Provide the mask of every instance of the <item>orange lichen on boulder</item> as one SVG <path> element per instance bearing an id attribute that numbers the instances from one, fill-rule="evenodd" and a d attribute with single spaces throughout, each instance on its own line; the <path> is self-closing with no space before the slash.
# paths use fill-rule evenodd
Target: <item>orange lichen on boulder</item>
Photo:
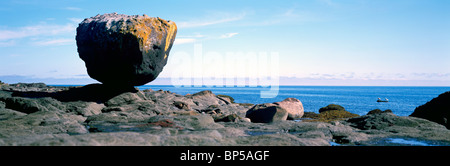
<path id="1" fill-rule="evenodd" d="M 141 18 L 137 18 L 129 20 L 129 22 L 120 33 L 130 33 L 138 37 L 140 44 L 143 47 L 139 49 L 145 50 L 143 49 L 148 47 L 152 41 L 150 36 L 157 36 L 155 42 L 159 42 L 160 45 L 163 41 L 163 35 L 166 34 L 164 49 L 164 51 L 167 51 L 169 47 L 172 43 L 176 34 L 177 30 L 176 24 L 172 21 L 167 21 L 158 17 L 157 18 L 149 17 L 145 15 Z M 165 58 L 168 57 L 166 53 Z"/>

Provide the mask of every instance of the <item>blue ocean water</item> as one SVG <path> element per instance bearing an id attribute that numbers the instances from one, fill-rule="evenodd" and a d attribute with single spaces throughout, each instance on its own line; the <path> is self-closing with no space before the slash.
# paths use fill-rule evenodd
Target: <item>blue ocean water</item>
<path id="1" fill-rule="evenodd" d="M 204 90 L 210 90 L 215 94 L 221 94 L 228 95 L 234 98 L 236 103 L 250 103 L 255 104 L 276 102 L 291 97 L 299 99 L 303 104 L 305 111 L 318 113 L 319 109 L 330 104 L 338 104 L 342 106 L 348 111 L 355 114 L 364 115 L 368 112 L 374 109 L 379 109 L 383 110 L 390 109 L 398 116 L 407 116 L 411 114 L 415 108 L 426 103 L 440 94 L 450 90 L 450 87 L 406 87 L 354 86 L 279 86 L 278 95 L 274 98 L 260 98 L 260 92 L 267 89 L 259 87 L 176 87 L 169 85 L 145 85 L 137 87 L 142 90 L 150 88 L 153 90 L 168 90 L 182 95 L 191 94 Z M 387 98 L 390 102 L 376 102 L 377 98 Z"/>

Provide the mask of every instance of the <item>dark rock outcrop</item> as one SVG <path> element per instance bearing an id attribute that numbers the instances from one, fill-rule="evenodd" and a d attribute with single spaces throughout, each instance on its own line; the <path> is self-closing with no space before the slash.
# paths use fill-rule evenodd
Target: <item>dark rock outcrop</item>
<path id="1" fill-rule="evenodd" d="M 350 118 L 358 117 L 359 116 L 358 114 L 354 114 L 344 110 L 328 110 L 330 111 L 325 111 L 318 114 L 313 112 L 305 112 L 305 114 L 302 118 L 304 119 L 301 121 L 310 122 L 328 122 L 344 120 Z"/>
<path id="2" fill-rule="evenodd" d="M 393 113 L 392 110 L 388 109 L 384 111 L 383 111 L 379 109 L 375 109 L 373 110 L 372 110 L 367 113 L 368 115 L 370 114 L 374 114 L 389 113 Z"/>
<path id="3" fill-rule="evenodd" d="M 154 18 L 146 15 L 140 16 L 136 15 L 132 16 L 114 13 L 110 14 L 99 15 L 86 19 L 78 25 L 76 39 L 80 58 L 85 62 L 89 76 L 105 84 L 109 84 L 119 86 L 136 86 L 143 85 L 155 79 L 163 69 L 167 62 L 169 52 L 174 42 L 177 30 L 176 24 L 172 21 L 167 21 L 160 18 Z"/>
<path id="4" fill-rule="evenodd" d="M 450 121 L 449 123 L 450 115 L 450 91 L 441 94 L 437 97 L 428 102 L 427 103 L 416 108 L 412 114 L 410 116 L 422 118 L 444 125 L 448 129 L 450 129 Z"/>
<path id="5" fill-rule="evenodd" d="M 303 117 L 303 121 L 310 122 L 327 122 L 343 120 L 350 118 L 356 117 L 360 116 L 358 114 L 354 114 L 349 112 L 345 110 L 345 108 L 339 105 L 334 104 L 330 104 L 329 106 L 323 107 L 319 109 L 319 114 L 312 112 L 305 112 L 305 114 Z"/>
<path id="6" fill-rule="evenodd" d="M 345 111 L 344 107 L 341 106 L 336 104 L 329 104 L 328 106 L 320 108 L 319 111 L 319 113 L 326 112 L 324 111 L 336 110 L 340 110 Z"/>
<path id="7" fill-rule="evenodd" d="M 387 128 L 393 126 L 415 127 L 416 127 L 421 124 L 419 124 L 415 119 L 413 119 L 406 117 L 396 116 L 395 114 L 389 113 L 383 113 L 373 114 L 374 113 L 354 118 L 348 119 L 347 122 L 351 123 L 350 126 L 360 129 L 364 130 L 373 129 L 377 129 L 379 130 Z"/>

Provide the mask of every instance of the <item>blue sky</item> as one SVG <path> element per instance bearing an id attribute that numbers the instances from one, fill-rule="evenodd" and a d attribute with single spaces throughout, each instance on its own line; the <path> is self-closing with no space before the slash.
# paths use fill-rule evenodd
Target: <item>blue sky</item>
<path id="1" fill-rule="evenodd" d="M 1 0 L 0 6 L 0 80 L 10 83 L 22 81 L 39 81 L 51 84 L 64 83 L 83 84 L 96 81 L 89 78 L 83 62 L 77 55 L 75 38 L 76 28 L 83 19 L 100 14 L 116 12 L 121 14 L 136 15 L 146 14 L 150 16 L 175 21 L 178 27 L 177 38 L 169 56 L 169 61 L 157 81 L 170 78 L 181 62 L 176 60 L 181 58 L 180 52 L 194 55 L 194 44 L 201 44 L 204 52 L 214 52 L 224 55 L 228 52 L 277 52 L 279 56 L 279 75 L 281 84 L 311 85 L 391 85 L 450 86 L 450 9 L 450 1 L 444 0 L 304 0 L 264 1 L 258 0 L 196 1 L 98 1 L 76 0 Z M 212 62 L 202 68 L 209 71 L 211 66 L 225 65 L 222 62 Z M 231 71 L 231 75 L 239 75 L 239 69 Z M 229 74 L 230 70 L 217 71 Z"/>

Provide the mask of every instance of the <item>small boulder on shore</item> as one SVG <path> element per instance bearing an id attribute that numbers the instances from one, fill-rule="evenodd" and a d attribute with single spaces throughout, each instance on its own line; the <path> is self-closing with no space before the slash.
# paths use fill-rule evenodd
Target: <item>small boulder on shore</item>
<path id="1" fill-rule="evenodd" d="M 248 118 L 252 121 L 250 122 L 259 123 L 268 123 L 286 120 L 288 116 L 288 112 L 284 109 L 281 107 L 274 104 L 268 103 L 264 104 L 260 104 L 256 105 L 249 110 L 247 111 L 246 116 Z"/>
<path id="2" fill-rule="evenodd" d="M 268 123 L 276 121 L 281 121 L 289 119 L 290 120 L 298 118 L 300 118 L 303 116 L 304 112 L 303 106 L 299 99 L 292 98 L 288 98 L 280 102 L 271 103 L 257 104 L 247 111 L 246 116 L 247 118 L 251 119 L 252 122 L 261 123 Z"/>
<path id="3" fill-rule="evenodd" d="M 288 113 L 288 119 L 295 119 L 303 117 L 304 111 L 303 105 L 301 101 L 295 98 L 286 98 L 286 99 L 280 102 L 273 103 L 281 107 L 287 111 Z"/>

